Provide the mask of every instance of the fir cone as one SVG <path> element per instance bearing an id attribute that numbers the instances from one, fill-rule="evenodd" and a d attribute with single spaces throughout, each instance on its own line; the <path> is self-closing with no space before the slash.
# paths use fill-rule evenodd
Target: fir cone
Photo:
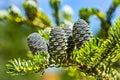
<path id="1" fill-rule="evenodd" d="M 56 27 L 56 28 L 51 29 L 49 41 L 49 45 L 48 49 L 50 54 L 53 55 L 61 56 L 60 55 L 62 54 L 66 54 L 67 45 L 67 41 L 66 34 L 62 28 L 60 28 Z"/>
<path id="2" fill-rule="evenodd" d="M 72 32 L 72 31 L 69 27 L 65 26 L 64 28 L 63 26 L 63 30 L 64 30 L 66 34 L 68 46 L 67 44 L 67 50 L 66 50 L 69 58 L 71 52 L 74 50 L 74 46 L 75 46 L 73 41 Z"/>
<path id="3" fill-rule="evenodd" d="M 88 41 L 92 36 L 91 29 L 90 31 L 90 26 L 82 19 L 80 19 L 74 23 L 73 28 L 73 32 L 72 30 L 73 34 L 73 40 L 75 44 L 77 49 L 81 49 L 80 48 L 84 42 Z"/>
<path id="4" fill-rule="evenodd" d="M 29 35 L 27 39 L 28 46 L 30 50 L 34 53 L 38 51 L 43 52 L 47 51 L 48 49 L 46 41 L 37 33 L 33 33 Z"/>

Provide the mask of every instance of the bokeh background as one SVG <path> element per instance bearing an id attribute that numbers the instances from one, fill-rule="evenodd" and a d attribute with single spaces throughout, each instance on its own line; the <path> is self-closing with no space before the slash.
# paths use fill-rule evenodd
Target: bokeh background
<path id="1" fill-rule="evenodd" d="M 62 2 L 60 6 L 61 6 L 61 11 L 63 7 L 67 5 L 71 7 L 72 8 L 74 12 L 73 11 L 73 16 L 72 20 L 73 22 L 77 20 L 78 18 L 79 20 L 79 16 L 78 12 L 80 9 L 81 8 L 94 8 L 92 7 L 97 8 L 100 10 L 104 13 L 106 13 L 110 6 L 111 6 L 112 2 L 112 0 L 98 0 L 100 1 L 92 0 L 93 1 L 89 0 L 83 0 L 85 1 L 79 0 L 74 1 L 72 0 L 67 1 L 69 0 L 62 0 Z M 0 10 L 8 9 L 9 6 L 14 4 L 15 5 L 20 8 L 21 12 L 22 10 L 22 15 L 25 16 L 25 12 L 23 7 L 22 4 L 24 1 L 25 0 L 15 0 L 17 1 L 11 0 L 0 0 Z M 49 3 L 49 0 L 38 0 L 38 5 L 40 9 L 41 10 L 49 16 L 49 17 L 52 21 L 54 20 L 52 14 L 52 10 Z M 96 18 L 98 17 L 92 16 L 90 20 L 91 22 L 90 24 L 92 28 L 94 36 L 96 34 L 96 30 L 97 32 L 100 28 L 100 21 Z M 118 6 L 113 15 L 114 15 L 113 19 L 111 20 L 112 22 L 113 24 L 114 22 L 118 17 L 120 13 L 120 6 Z"/>
<path id="2" fill-rule="evenodd" d="M 29 34 L 33 32 L 38 32 L 38 30 L 42 30 L 48 28 L 46 27 L 56 26 L 57 24 L 55 20 L 56 17 L 57 19 L 57 16 L 53 15 L 55 11 L 55 8 L 53 8 L 58 6 L 58 11 L 60 12 L 56 15 L 59 15 L 60 21 L 60 25 L 64 23 L 70 25 L 71 27 L 73 23 L 80 18 L 84 18 L 87 22 L 88 21 L 92 29 L 93 35 L 102 38 L 98 34 L 100 31 L 102 27 L 100 26 L 104 26 L 103 24 L 101 25 L 103 19 L 103 22 L 107 23 L 106 18 L 108 18 L 103 16 L 104 13 L 107 17 L 109 11 L 107 10 L 111 10 L 111 13 L 109 20 L 110 20 L 110 24 L 109 27 L 113 24 L 120 14 L 120 5 L 119 7 L 120 1 L 118 0 L 60 0 L 60 4 L 56 6 L 52 7 L 52 5 L 50 5 L 50 1 L 53 1 L 51 0 L 37 0 L 36 7 L 37 5 L 37 11 L 36 11 L 38 15 L 35 15 L 35 19 L 33 20 L 30 19 L 28 13 L 27 15 L 27 10 L 30 15 L 34 15 L 30 11 L 35 8 L 34 7 L 31 9 L 25 7 L 23 4 L 23 3 L 28 0 L 0 0 L 0 80 L 40 80 L 39 73 L 34 74 L 30 73 L 27 74 L 22 76 L 11 76 L 6 73 L 6 69 L 5 65 L 7 64 L 8 60 L 15 58 L 23 58 L 27 59 L 28 58 L 29 50 L 27 46 L 26 39 Z M 86 19 L 80 12 L 81 9 L 83 9 L 83 11 L 81 11 L 89 14 L 89 11 L 93 10 L 93 12 L 95 13 L 90 13 L 90 16 L 86 14 L 84 14 L 90 18 Z M 101 14 L 102 17 L 99 17 L 99 13 Z M 29 1 L 33 1 L 35 0 L 31 0 Z M 31 4 L 35 5 L 33 3 L 30 4 L 33 5 Z M 95 9 L 91 9 L 91 8 L 95 8 Z M 94 10 L 95 10 L 97 11 L 94 12 Z M 35 11 L 33 10 L 33 11 L 34 13 Z M 105 39 L 104 36 L 103 39 Z"/>

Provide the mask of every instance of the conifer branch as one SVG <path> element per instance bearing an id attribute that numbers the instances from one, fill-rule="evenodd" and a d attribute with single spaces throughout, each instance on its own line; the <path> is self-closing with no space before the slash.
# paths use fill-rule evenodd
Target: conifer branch
<path id="1" fill-rule="evenodd" d="M 95 76 L 97 80 L 102 79 L 109 79 L 118 80 L 120 75 L 116 70 L 111 67 L 113 66 L 111 66 L 113 62 L 112 61 L 120 51 L 120 17 L 113 26 L 112 28 L 111 26 L 109 33 L 109 37 L 108 39 L 104 41 L 98 38 L 92 38 L 82 44 L 82 46 L 80 46 L 80 49 L 76 49 L 71 53 L 69 58 L 66 59 L 66 52 L 63 54 L 59 55 L 54 53 L 54 55 L 50 54 L 52 55 L 52 58 L 48 52 L 44 52 L 36 54 L 34 56 L 32 60 L 26 60 L 16 59 L 9 61 L 9 63 L 7 65 L 8 73 L 14 75 L 23 74 L 27 72 L 38 72 L 43 71 L 48 68 L 51 64 L 58 64 L 62 67 L 76 66 L 77 67 L 79 71 L 83 72 L 89 75 Z M 64 37 L 62 34 L 62 38 L 64 38 L 65 38 L 65 34 Z M 64 32 L 61 28 L 60 30 Z M 52 46 L 55 47 L 56 45 Z M 61 37 L 60 34 L 59 37 Z M 65 48 L 64 52 L 66 50 Z M 53 59 L 56 58 L 58 59 Z M 54 36 L 53 37 L 54 39 Z"/>
<path id="2" fill-rule="evenodd" d="M 18 59 L 16 59 L 10 60 L 8 64 L 6 64 L 7 69 L 9 70 L 6 72 L 12 75 L 24 74 L 28 72 L 40 72 L 44 71 L 44 68 L 45 70 L 48 66 L 47 60 L 45 59 L 47 59 L 47 55 L 46 55 L 43 53 L 39 54 L 41 53 L 39 53 L 35 55 L 34 56 L 32 60 L 24 60 L 26 59 L 21 60 L 20 58 Z"/>

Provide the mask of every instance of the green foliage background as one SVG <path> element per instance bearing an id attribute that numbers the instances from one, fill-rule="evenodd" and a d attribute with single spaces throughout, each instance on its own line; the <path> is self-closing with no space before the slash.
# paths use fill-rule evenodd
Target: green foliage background
<path id="1" fill-rule="evenodd" d="M 55 26 L 50 24 L 52 24 L 52 22 L 44 12 L 40 11 L 36 11 L 35 16 L 32 17 L 36 18 L 34 20 L 30 20 L 29 15 L 25 16 L 27 17 L 23 17 L 20 15 L 12 15 L 15 13 L 6 12 L 9 14 L 6 16 L 1 16 L 0 21 L 0 80 L 40 80 L 40 73 L 35 73 L 37 74 L 31 73 L 27 73 L 26 75 L 12 76 L 11 76 L 6 73 L 6 69 L 5 65 L 9 62 L 7 61 L 13 58 L 22 58 L 27 59 L 27 55 L 28 57 L 30 53 L 28 48 L 27 46 L 26 39 L 29 34 L 33 32 L 38 32 L 39 30 L 40 34 L 42 30 L 42 36 L 46 36 L 43 29 L 47 28 L 48 27 Z M 109 35 L 105 32 L 108 31 L 110 26 L 111 26 L 111 23 L 105 19 L 107 18 L 111 20 L 111 19 L 109 16 L 107 17 L 104 16 L 105 14 L 104 14 L 100 11 L 98 10 L 97 12 L 93 7 L 93 9 L 80 9 L 79 13 L 80 17 L 84 19 L 88 22 L 89 22 L 89 18 L 91 15 L 95 15 L 101 20 L 102 34 L 100 31 L 97 36 L 103 39 L 105 39 L 106 35 L 107 36 Z M 63 22 L 64 21 L 60 21 L 59 8 L 60 10 L 60 4 L 59 0 L 58 1 L 54 0 L 50 0 L 50 5 L 53 10 L 53 16 L 55 19 L 56 26 L 57 25 L 61 25 L 59 24 Z M 87 76 L 81 72 L 80 73 L 76 71 L 76 70 L 72 68 L 72 70 L 70 67 L 70 75 L 72 75 L 72 77 L 69 77 L 73 80 L 74 79 L 74 75 L 77 75 L 75 79 L 77 79 L 79 80 L 80 77 L 84 79 L 81 80 L 86 80 L 91 78 L 91 80 L 94 80 L 94 78 L 90 76 Z M 112 5 L 110 5 L 114 7 L 111 7 L 106 14 L 107 16 L 108 14 L 112 15 L 120 3 L 120 1 L 118 0 L 113 0 L 113 4 Z M 113 65 L 113 67 L 119 70 L 119 65 L 120 59 L 118 54 L 116 61 L 117 60 Z M 25 11 L 31 12 L 32 10 L 33 9 L 28 10 L 25 6 Z M 84 14 L 85 11 L 87 10 L 88 14 Z M 104 28 L 102 27 L 106 25 L 107 28 Z M 105 33 L 105 36 L 100 36 L 103 35 L 104 35 Z M 69 80 L 71 79 L 67 79 L 65 80 Z M 57 5 L 55 4 L 56 2 L 57 4 Z M 111 11 L 109 11 L 109 10 L 113 10 Z M 46 39 L 48 38 L 47 36 Z M 73 73 L 75 74 L 72 74 Z"/>
<path id="2" fill-rule="evenodd" d="M 36 29 L 29 26 L 25 24 L 20 24 L 13 21 L 3 20 L 1 20 L 0 23 L 0 33 L 1 31 L 0 38 L 1 36 L 0 41 L 0 79 L 5 80 L 17 80 L 19 78 L 21 80 L 22 78 L 23 77 L 23 80 L 27 80 L 24 78 L 28 78 L 25 76 L 13 77 L 10 76 L 6 74 L 6 70 L 5 65 L 8 61 L 9 60 L 12 58 L 17 58 L 21 57 L 22 58 L 26 58 L 28 51 L 28 49 L 26 43 L 26 39 L 27 35 L 31 33 L 32 32 L 37 31 Z"/>

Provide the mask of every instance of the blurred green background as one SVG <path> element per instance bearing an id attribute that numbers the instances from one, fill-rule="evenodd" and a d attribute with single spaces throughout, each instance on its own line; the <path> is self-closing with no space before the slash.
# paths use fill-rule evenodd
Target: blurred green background
<path id="1" fill-rule="evenodd" d="M 94 0 L 69 0 L 38 0 L 38 3 L 37 0 L 15 0 L 17 1 L 11 0 L 0 0 L 0 80 L 40 80 L 40 74 L 38 73 L 35 74 L 29 73 L 25 75 L 21 76 L 11 76 L 6 73 L 6 69 L 5 65 L 7 64 L 8 60 L 15 58 L 23 58 L 27 59 L 28 57 L 29 50 L 27 46 L 26 39 L 29 34 L 33 32 L 38 32 L 38 30 L 44 30 L 44 29 L 49 27 L 50 28 L 57 25 L 61 25 L 64 23 L 70 26 L 70 28 L 72 27 L 73 23 L 74 22 L 78 19 L 81 18 L 85 19 L 90 25 L 92 27 L 93 35 L 104 39 L 107 38 L 107 33 L 106 33 L 111 25 L 112 25 L 119 15 L 120 13 L 120 6 L 119 8 L 120 1 L 118 0 L 102 0 L 98 1 Z M 57 5 L 54 4 L 57 3 Z M 107 27 L 102 27 L 105 26 Z M 105 36 L 100 36 L 103 35 Z"/>

